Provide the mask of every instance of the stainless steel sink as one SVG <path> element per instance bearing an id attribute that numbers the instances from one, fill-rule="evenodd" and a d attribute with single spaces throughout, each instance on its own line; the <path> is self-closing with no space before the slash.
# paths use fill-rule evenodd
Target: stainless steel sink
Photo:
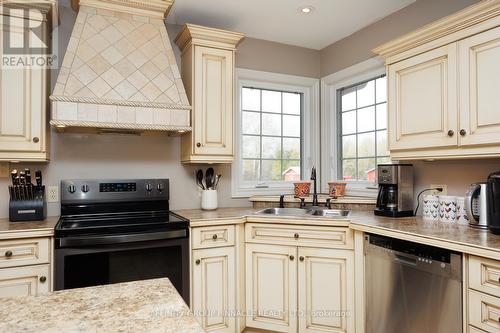
<path id="1" fill-rule="evenodd" d="M 329 209 L 317 207 L 307 209 L 297 208 L 266 208 L 255 213 L 261 215 L 289 216 L 308 216 L 329 217 L 344 218 L 349 216 L 350 212 L 349 210 Z"/>

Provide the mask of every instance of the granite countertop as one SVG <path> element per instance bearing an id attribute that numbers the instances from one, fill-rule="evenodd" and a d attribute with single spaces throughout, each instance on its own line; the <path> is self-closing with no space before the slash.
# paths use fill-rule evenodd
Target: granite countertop
<path id="1" fill-rule="evenodd" d="M 100 286 L 59 291 L 47 295 L 19 297 L 0 299 L 0 332 L 38 332 L 77 332 L 81 333 L 92 332 L 127 332 L 200 333 L 204 332 L 201 328 L 176 290 L 167 278 L 163 278 Z"/>
<path id="2" fill-rule="evenodd" d="M 60 217 L 48 217 L 43 221 L 12 222 L 10 222 L 8 218 L 4 218 L 0 219 L 0 238 L 5 238 L 18 237 L 22 233 L 23 233 L 22 237 L 52 236 L 54 232 L 54 228 L 59 218 Z"/>

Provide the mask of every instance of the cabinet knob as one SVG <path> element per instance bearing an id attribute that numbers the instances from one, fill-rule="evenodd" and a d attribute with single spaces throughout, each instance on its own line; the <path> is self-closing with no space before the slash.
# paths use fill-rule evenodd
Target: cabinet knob
<path id="1" fill-rule="evenodd" d="M 218 238 L 217 234 L 214 234 L 212 237 L 213 240 L 216 240 Z"/>
<path id="2" fill-rule="evenodd" d="M 9 258 L 12 257 L 13 254 L 12 251 L 9 250 L 5 252 L 5 257 Z"/>
<path id="3" fill-rule="evenodd" d="M 447 134 L 449 137 L 455 136 L 454 135 L 454 131 L 453 130 L 449 130 Z"/>
<path id="4" fill-rule="evenodd" d="M 39 138 L 38 137 L 34 137 L 33 140 L 34 143 L 38 143 L 39 142 Z"/>
<path id="5" fill-rule="evenodd" d="M 464 129 L 461 129 L 459 133 L 460 133 L 461 136 L 465 136 L 467 133 L 468 132 Z"/>
<path id="6" fill-rule="evenodd" d="M 199 260 L 198 258 L 195 262 L 196 265 L 199 265 L 201 262 L 200 258 Z"/>
<path id="7" fill-rule="evenodd" d="M 290 255 L 289 258 L 292 262 L 294 259 L 295 259 L 293 255 Z"/>
<path id="8" fill-rule="evenodd" d="M 294 236 L 295 239 L 298 239 L 299 238 L 299 234 L 297 233 L 295 233 Z"/>
<path id="9" fill-rule="evenodd" d="M 299 259 L 302 263 L 305 259 L 303 256 L 300 256 Z"/>
<path id="10" fill-rule="evenodd" d="M 46 276 L 41 276 L 39 279 L 39 280 L 41 283 L 45 283 L 47 279 Z"/>
<path id="11" fill-rule="evenodd" d="M 197 143 L 196 144 L 196 145 L 198 148 L 201 147 L 201 143 L 199 142 Z"/>

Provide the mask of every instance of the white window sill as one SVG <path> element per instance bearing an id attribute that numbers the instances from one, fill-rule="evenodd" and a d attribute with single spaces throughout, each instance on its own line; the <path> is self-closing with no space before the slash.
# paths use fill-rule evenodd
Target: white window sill
<path id="1" fill-rule="evenodd" d="M 333 204 L 376 204 L 376 198 L 366 197 L 344 196 L 336 199 L 332 199 L 331 202 Z M 254 195 L 249 198 L 249 201 L 254 202 L 271 202 L 275 203 L 280 201 L 280 195 Z M 285 195 L 284 202 L 289 203 L 300 203 L 301 199 L 293 197 L 293 194 Z M 318 194 L 318 203 L 325 203 L 328 196 L 324 194 Z M 306 203 L 312 203 L 312 195 L 308 196 L 305 200 Z"/>

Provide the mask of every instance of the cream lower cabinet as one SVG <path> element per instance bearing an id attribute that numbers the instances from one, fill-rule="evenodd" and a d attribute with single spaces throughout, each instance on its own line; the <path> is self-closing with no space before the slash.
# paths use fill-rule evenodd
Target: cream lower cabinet
<path id="1" fill-rule="evenodd" d="M 329 249 L 246 243 L 246 306 L 249 313 L 245 326 L 279 332 L 307 333 L 322 332 L 354 332 L 354 292 L 353 288 L 354 278 L 354 259 L 353 250 Z"/>
<path id="2" fill-rule="evenodd" d="M 50 265 L 35 265 L 33 266 L 18 267 L 10 268 L 0 269 L 0 298 L 6 297 L 23 296 L 32 296 L 50 292 Z"/>

